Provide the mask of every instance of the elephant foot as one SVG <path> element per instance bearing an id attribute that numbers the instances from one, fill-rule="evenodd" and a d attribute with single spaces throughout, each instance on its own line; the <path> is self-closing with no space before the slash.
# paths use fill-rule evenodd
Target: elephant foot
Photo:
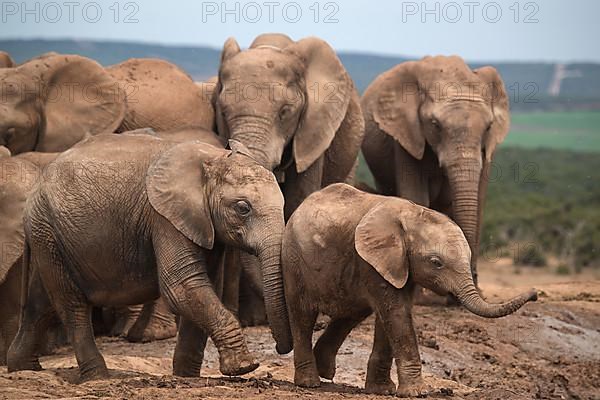
<path id="1" fill-rule="evenodd" d="M 432 388 L 423 381 L 421 378 L 408 382 L 402 379 L 396 391 L 396 395 L 400 397 L 426 397 L 431 391 L 432 393 Z"/>
<path id="2" fill-rule="evenodd" d="M 108 378 L 109 376 L 108 370 L 103 360 L 102 359 L 101 363 L 97 361 L 90 363 L 82 364 L 80 367 L 80 374 L 79 378 L 78 383 L 82 383 L 95 380 L 99 380 Z"/>
<path id="3" fill-rule="evenodd" d="M 144 327 L 143 325 L 134 324 L 127 334 L 126 339 L 131 342 L 145 343 L 157 340 L 169 339 L 177 335 L 177 325 L 173 317 L 172 321 L 158 321 L 154 320 L 150 322 L 150 324 Z"/>
<path id="4" fill-rule="evenodd" d="M 296 370 L 294 376 L 294 381 L 295 385 L 308 388 L 315 388 L 320 386 L 321 382 L 319 377 L 316 371 L 300 371 Z"/>
<path id="5" fill-rule="evenodd" d="M 259 364 L 257 360 L 246 350 L 240 350 L 224 349 L 220 351 L 220 371 L 223 375 L 230 376 L 236 376 L 248 373 L 258 368 Z"/>
<path id="6" fill-rule="evenodd" d="M 315 345 L 314 354 L 318 373 L 320 377 L 330 380 L 334 378 L 336 370 L 336 354 L 331 354 L 331 352 L 324 349 L 319 348 L 318 341 L 316 347 Z"/>
<path id="7" fill-rule="evenodd" d="M 9 352 L 7 359 L 7 368 L 8 372 L 13 372 L 25 370 L 39 371 L 43 370 L 37 358 L 27 359 L 15 359 L 11 357 Z"/>
<path id="8" fill-rule="evenodd" d="M 173 375 L 183 377 L 199 377 L 200 375 L 203 359 L 204 353 L 202 352 L 195 356 L 190 356 L 190 353 L 183 356 L 176 354 L 173 361 Z"/>
<path id="9" fill-rule="evenodd" d="M 365 384 L 365 391 L 370 394 L 385 395 L 393 395 L 396 391 L 396 386 L 390 378 L 386 381 L 380 381 L 376 382 L 367 380 Z"/>

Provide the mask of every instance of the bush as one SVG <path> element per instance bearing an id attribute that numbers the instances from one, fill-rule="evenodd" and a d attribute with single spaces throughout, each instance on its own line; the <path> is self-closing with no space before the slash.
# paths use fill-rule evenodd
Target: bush
<path id="1" fill-rule="evenodd" d="M 556 274 L 559 275 L 570 275 L 571 272 L 569 268 L 566 264 L 560 264 L 556 269 Z"/>
<path id="2" fill-rule="evenodd" d="M 514 264 L 521 265 L 527 265 L 539 267 L 547 265 L 547 261 L 546 258 L 538 246 L 530 244 L 523 248 L 519 248 L 514 254 L 513 259 Z"/>

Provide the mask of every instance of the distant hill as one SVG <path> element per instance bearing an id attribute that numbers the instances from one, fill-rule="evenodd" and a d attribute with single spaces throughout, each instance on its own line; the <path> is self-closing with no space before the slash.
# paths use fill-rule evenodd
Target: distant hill
<path id="1" fill-rule="evenodd" d="M 489 63 L 498 69 L 503 78 L 510 96 L 513 110 L 545 110 L 600 109 L 600 64 L 587 63 L 565 64 L 541 63 L 512 63 Z M 133 57 L 155 57 L 168 60 L 182 67 L 196 80 L 203 80 L 216 74 L 221 50 L 207 47 L 169 46 L 137 43 L 70 40 L 0 40 L 0 50 L 6 51 L 19 63 L 43 53 L 50 51 L 69 54 L 80 54 L 94 59 L 104 65 L 111 65 Z M 340 52 L 340 58 L 353 78 L 359 90 L 363 91 L 377 75 L 397 64 L 415 58 L 383 56 L 367 54 Z M 486 64 L 473 62 L 472 67 L 478 67 Z"/>

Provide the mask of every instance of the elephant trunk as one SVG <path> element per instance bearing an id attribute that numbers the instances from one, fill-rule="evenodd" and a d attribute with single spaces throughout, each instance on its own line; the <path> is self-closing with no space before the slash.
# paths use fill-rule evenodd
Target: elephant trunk
<path id="1" fill-rule="evenodd" d="M 458 289 L 453 291 L 455 295 L 464 306 L 470 311 L 479 316 L 489 318 L 497 318 L 505 316 L 515 312 L 527 302 L 537 300 L 537 291 L 533 289 L 514 298 L 504 303 L 494 304 L 487 303 L 481 296 L 473 283 L 472 279 L 468 277 L 463 285 Z"/>
<path id="2" fill-rule="evenodd" d="M 478 241 L 479 197 L 479 184 L 481 173 L 481 161 L 477 159 L 459 162 L 448 168 L 448 175 L 453 201 L 453 219 L 463 232 L 471 250 L 471 272 L 476 286 L 477 284 L 477 277 L 476 264 L 478 252 Z"/>
<path id="3" fill-rule="evenodd" d="M 243 144 L 251 151 L 253 159 L 259 164 L 272 172 L 280 163 L 284 144 L 280 145 L 281 149 L 276 144 L 277 135 L 274 135 L 272 131 L 272 122 L 267 118 L 260 116 L 245 116 L 231 118 L 228 122 L 230 133 L 230 138 L 238 141 Z"/>
<path id="4" fill-rule="evenodd" d="M 277 234 L 272 236 L 269 240 L 265 242 L 258 252 L 258 257 L 262 265 L 263 277 L 265 307 L 272 334 L 276 342 L 276 348 L 279 354 L 284 354 L 288 353 L 292 350 L 289 344 L 292 343 L 290 326 L 284 294 L 283 280 L 281 264 L 281 250 L 282 234 Z"/>

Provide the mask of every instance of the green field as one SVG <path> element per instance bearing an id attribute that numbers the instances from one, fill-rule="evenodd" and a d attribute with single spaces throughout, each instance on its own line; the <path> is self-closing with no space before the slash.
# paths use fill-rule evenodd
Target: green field
<path id="1" fill-rule="evenodd" d="M 512 114 L 512 128 L 502 146 L 506 147 L 542 148 L 565 149 L 587 152 L 600 152 L 600 111 L 590 111 L 588 112 L 552 112 L 518 113 Z"/>

